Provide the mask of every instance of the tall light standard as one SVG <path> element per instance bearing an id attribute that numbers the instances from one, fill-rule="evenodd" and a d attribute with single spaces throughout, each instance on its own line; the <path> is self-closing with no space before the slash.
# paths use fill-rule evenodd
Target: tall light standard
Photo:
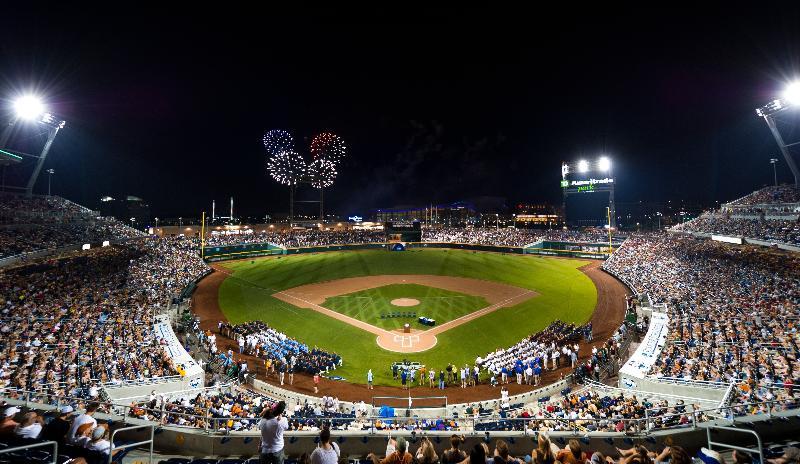
<path id="1" fill-rule="evenodd" d="M 22 120 L 36 123 L 47 128 L 48 136 L 43 148 L 38 157 L 38 160 L 30 177 L 25 188 L 27 197 L 32 196 L 32 191 L 45 160 L 55 138 L 59 130 L 65 126 L 65 121 L 59 119 L 47 111 L 40 98 L 33 95 L 23 95 L 16 99 L 13 104 L 16 118 L 9 123 L 0 135 L 0 148 L 6 147 L 14 126 L 17 120 Z"/>
<path id="2" fill-rule="evenodd" d="M 48 169 L 44 172 L 48 173 L 48 197 L 52 196 L 51 195 L 51 180 L 52 174 L 54 174 L 55 170 L 51 168 L 49 169 Z"/>
<path id="3" fill-rule="evenodd" d="M 774 174 L 774 184 L 776 188 L 778 185 L 777 180 L 777 176 L 776 165 L 779 160 L 776 158 L 771 158 L 770 161 L 771 165 L 772 163 Z"/>
<path id="4" fill-rule="evenodd" d="M 786 110 L 800 107 L 800 80 L 788 85 L 781 99 L 776 99 L 760 108 L 756 109 L 756 114 L 764 119 L 770 130 L 778 146 L 786 161 L 787 165 L 794 176 L 795 186 L 800 188 L 800 170 L 794 161 L 789 151 L 789 147 L 798 143 L 785 143 L 781 134 L 777 127 L 775 120 L 776 115 Z"/>

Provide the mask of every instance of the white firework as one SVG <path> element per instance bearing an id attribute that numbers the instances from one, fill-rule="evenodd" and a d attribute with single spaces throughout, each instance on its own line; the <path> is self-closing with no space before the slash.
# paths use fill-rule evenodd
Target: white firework
<path id="1" fill-rule="evenodd" d="M 267 168 L 271 176 L 278 182 L 282 184 L 291 186 L 297 184 L 305 177 L 308 167 L 304 159 L 296 152 L 292 150 L 288 150 L 279 153 L 269 158 L 267 164 Z"/>
<path id="2" fill-rule="evenodd" d="M 308 178 L 311 183 L 312 187 L 320 189 L 329 187 L 333 184 L 337 174 L 336 165 L 333 161 L 321 158 L 318 158 L 311 162 L 307 169 Z"/>

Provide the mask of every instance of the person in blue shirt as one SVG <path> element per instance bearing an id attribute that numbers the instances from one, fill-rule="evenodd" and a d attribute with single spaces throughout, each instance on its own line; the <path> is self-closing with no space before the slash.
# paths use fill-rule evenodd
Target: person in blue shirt
<path id="1" fill-rule="evenodd" d="M 369 389 L 373 389 L 373 374 L 371 369 L 369 369 L 367 374 L 368 388 Z"/>
<path id="2" fill-rule="evenodd" d="M 401 373 L 401 380 L 402 388 L 405 389 L 406 389 L 407 378 L 408 376 L 407 372 L 404 368 Z"/>

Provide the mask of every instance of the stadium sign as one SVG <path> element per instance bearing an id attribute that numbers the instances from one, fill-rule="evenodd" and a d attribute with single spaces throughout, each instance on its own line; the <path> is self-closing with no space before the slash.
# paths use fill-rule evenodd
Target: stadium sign
<path id="1" fill-rule="evenodd" d="M 348 220 L 355 222 L 361 222 L 363 221 L 363 217 L 359 216 L 355 215 L 357 216 L 352 216 L 348 217 Z"/>
<path id="2" fill-rule="evenodd" d="M 569 193 L 588 193 L 602 191 L 607 191 L 611 189 L 614 182 L 613 178 L 605 177 L 607 178 L 597 179 L 593 178 L 580 180 L 569 180 L 565 179 L 559 182 L 562 189 Z"/>

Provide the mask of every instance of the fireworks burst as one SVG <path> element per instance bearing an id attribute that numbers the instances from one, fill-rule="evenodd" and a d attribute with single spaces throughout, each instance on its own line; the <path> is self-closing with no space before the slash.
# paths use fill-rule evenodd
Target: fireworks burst
<path id="1" fill-rule="evenodd" d="M 307 169 L 307 165 L 304 159 L 296 152 L 292 150 L 287 150 L 271 156 L 267 163 L 267 168 L 271 176 L 279 183 L 291 186 L 297 184 L 303 179 L 306 174 Z"/>
<path id="2" fill-rule="evenodd" d="M 334 182 L 337 172 L 335 163 L 329 160 L 321 158 L 316 158 L 308 167 L 307 174 L 312 186 L 312 187 L 320 189 L 330 187 Z"/>
<path id="3" fill-rule="evenodd" d="M 269 155 L 274 156 L 293 149 L 293 136 L 287 131 L 279 129 L 274 129 L 266 132 L 263 137 L 263 143 Z"/>
<path id="4" fill-rule="evenodd" d="M 310 146 L 310 151 L 314 160 L 321 159 L 328 160 L 337 165 L 346 155 L 347 151 L 347 147 L 343 140 L 338 136 L 329 132 L 324 132 L 314 137 Z"/>

